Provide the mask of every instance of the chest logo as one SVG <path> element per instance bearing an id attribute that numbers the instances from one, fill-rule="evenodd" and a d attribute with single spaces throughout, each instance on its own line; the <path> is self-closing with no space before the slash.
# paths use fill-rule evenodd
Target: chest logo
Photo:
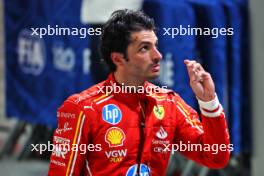
<path id="1" fill-rule="evenodd" d="M 105 151 L 105 155 L 106 155 L 110 162 L 114 163 L 118 163 L 122 161 L 127 154 L 127 149 L 123 149 L 119 150 L 115 150 L 109 151 Z"/>
<path id="2" fill-rule="evenodd" d="M 140 164 L 140 167 L 139 164 L 135 164 L 130 167 L 129 168 L 126 174 L 126 176 L 138 176 L 137 170 L 138 170 L 137 168 L 139 167 L 139 175 L 142 176 L 150 176 L 151 170 L 150 172 L 150 168 L 146 165 L 144 164 Z"/>
<path id="3" fill-rule="evenodd" d="M 158 105 L 153 107 L 153 112 L 156 118 L 160 120 L 162 120 L 163 119 L 165 114 L 165 110 L 163 106 L 162 105 Z"/>
<path id="4" fill-rule="evenodd" d="M 160 129 L 156 134 L 156 136 L 160 139 L 164 139 L 169 135 L 167 133 L 161 125 Z"/>
<path id="5" fill-rule="evenodd" d="M 117 127 L 112 127 L 108 129 L 105 135 L 105 140 L 109 145 L 109 147 L 114 147 L 123 146 L 123 143 L 126 137 L 125 134 L 122 129 L 121 129 Z"/>
<path id="6" fill-rule="evenodd" d="M 104 121 L 113 125 L 115 125 L 119 123 L 121 121 L 122 117 L 122 113 L 118 106 L 117 106 L 113 104 L 109 104 L 104 106 L 102 112 L 102 116 Z"/>

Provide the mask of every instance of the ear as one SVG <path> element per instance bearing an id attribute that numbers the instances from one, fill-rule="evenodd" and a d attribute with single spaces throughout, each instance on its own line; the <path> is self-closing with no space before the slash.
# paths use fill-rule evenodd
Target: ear
<path id="1" fill-rule="evenodd" d="M 111 58 L 114 64 L 118 67 L 123 66 L 125 61 L 124 56 L 122 53 L 118 52 L 112 52 L 111 54 Z"/>

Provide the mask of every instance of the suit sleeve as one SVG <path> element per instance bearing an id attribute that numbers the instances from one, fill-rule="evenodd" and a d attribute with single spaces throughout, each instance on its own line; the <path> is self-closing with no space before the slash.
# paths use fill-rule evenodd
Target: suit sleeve
<path id="1" fill-rule="evenodd" d="M 86 123 L 86 117 L 83 110 L 79 106 L 73 102 L 66 100 L 60 108 L 58 109 L 57 114 L 58 122 L 58 126 L 54 133 L 53 140 L 53 151 L 50 159 L 49 176 L 67 175 L 82 175 L 83 170 L 85 166 L 86 151 L 83 150 L 83 145 L 88 145 L 88 127 Z"/>
<path id="2" fill-rule="evenodd" d="M 174 142 L 179 146 L 183 148 L 179 148 L 179 152 L 188 158 L 193 160 L 200 164 L 204 165 L 210 168 L 222 168 L 226 166 L 229 160 L 230 153 L 233 147 L 230 143 L 229 138 L 229 134 L 224 112 L 222 107 L 218 100 L 217 95 L 215 99 L 209 102 L 205 102 L 198 100 L 201 112 L 200 116 L 177 95 L 176 96 L 175 100 L 177 117 L 176 136 Z"/>

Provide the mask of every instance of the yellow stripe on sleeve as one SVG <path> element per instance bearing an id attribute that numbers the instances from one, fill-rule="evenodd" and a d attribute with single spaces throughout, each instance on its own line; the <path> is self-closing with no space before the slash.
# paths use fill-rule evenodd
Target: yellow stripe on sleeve
<path id="1" fill-rule="evenodd" d="M 79 132 L 80 124 L 81 118 L 82 120 L 83 111 L 81 111 L 79 115 L 76 129 L 74 137 L 73 144 L 77 143 L 76 142 L 77 137 Z M 73 156 L 73 152 L 71 149 L 71 154 L 67 168 L 66 176 L 70 175 L 69 174 L 70 169 L 71 167 Z"/>
<path id="2" fill-rule="evenodd" d="M 177 102 L 177 103 L 188 116 L 191 114 L 184 108 L 184 107 L 180 102 Z"/>
<path id="3" fill-rule="evenodd" d="M 94 102 L 96 102 L 104 98 L 110 96 L 106 94 L 103 94 L 103 95 L 94 100 Z"/>

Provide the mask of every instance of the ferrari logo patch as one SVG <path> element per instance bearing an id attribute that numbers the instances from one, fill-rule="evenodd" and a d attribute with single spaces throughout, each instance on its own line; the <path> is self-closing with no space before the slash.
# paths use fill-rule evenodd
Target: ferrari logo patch
<path id="1" fill-rule="evenodd" d="M 158 106 L 154 106 L 153 109 L 154 114 L 157 119 L 162 120 L 163 119 L 165 114 L 165 110 L 163 106 L 161 105 L 156 105 Z"/>

